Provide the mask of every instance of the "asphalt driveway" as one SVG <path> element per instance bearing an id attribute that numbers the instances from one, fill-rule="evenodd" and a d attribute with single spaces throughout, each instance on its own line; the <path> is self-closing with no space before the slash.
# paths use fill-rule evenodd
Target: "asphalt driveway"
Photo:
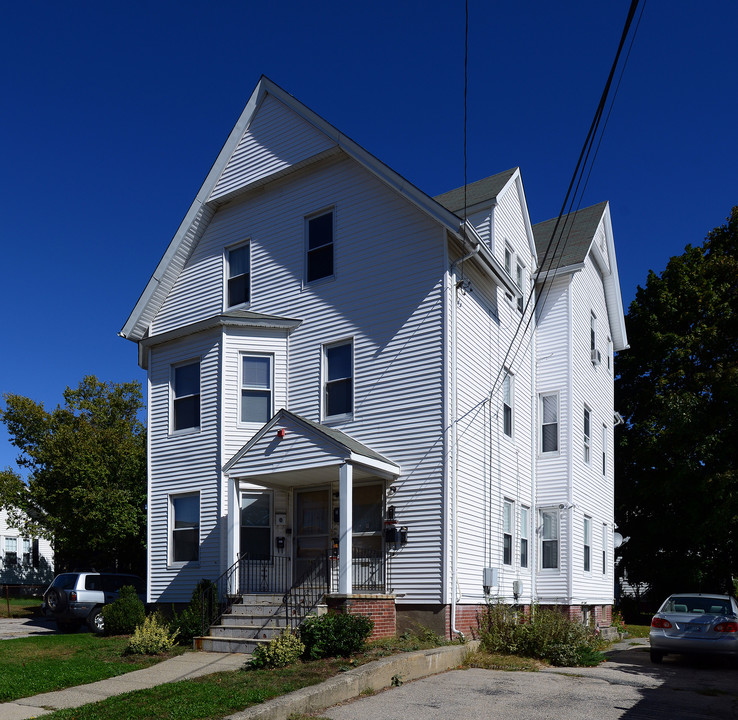
<path id="1" fill-rule="evenodd" d="M 738 670 L 725 660 L 689 659 L 678 656 L 667 656 L 663 665 L 651 665 L 645 640 L 620 643 L 607 662 L 596 668 L 554 668 L 535 673 L 471 670 L 453 671 L 419 680 L 372 696 L 326 710 L 320 714 L 335 720 L 448 720 L 454 716 L 470 720 L 612 720 L 618 719 L 635 720 L 694 720 L 738 718 Z"/>
<path id="2" fill-rule="evenodd" d="M 50 618 L 39 617 L 35 618 L 0 618 L 0 640 L 14 638 L 31 636 L 56 632 L 56 622 Z"/>

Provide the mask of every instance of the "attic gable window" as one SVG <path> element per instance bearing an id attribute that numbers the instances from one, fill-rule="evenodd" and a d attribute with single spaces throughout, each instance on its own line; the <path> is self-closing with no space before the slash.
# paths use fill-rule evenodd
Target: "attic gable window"
<path id="1" fill-rule="evenodd" d="M 308 283 L 325 278 L 332 277 L 334 273 L 334 252 L 333 243 L 334 231 L 333 210 L 307 219 L 306 279 Z"/>
<path id="2" fill-rule="evenodd" d="M 250 302 L 250 243 L 246 243 L 237 247 L 227 250 L 227 306 L 231 307 Z"/>
<path id="3" fill-rule="evenodd" d="M 172 427 L 174 432 L 185 430 L 194 430 L 200 428 L 200 361 L 174 366 L 172 372 Z"/>

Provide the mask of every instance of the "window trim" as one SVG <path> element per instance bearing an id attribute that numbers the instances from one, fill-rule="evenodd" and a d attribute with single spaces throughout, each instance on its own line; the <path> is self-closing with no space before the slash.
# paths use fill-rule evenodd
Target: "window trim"
<path id="1" fill-rule="evenodd" d="M 519 258 L 516 258 L 516 269 L 515 282 L 520 292 L 520 297 L 517 298 L 517 306 L 518 310 L 522 315 L 524 308 L 524 296 L 523 287 L 525 283 L 525 267 L 521 262 Z"/>
<path id="2" fill-rule="evenodd" d="M 557 507 L 547 507 L 539 509 L 540 531 L 540 551 L 539 555 L 540 559 L 539 563 L 541 571 L 560 572 L 561 560 L 560 554 L 561 548 L 561 535 L 559 511 Z M 544 565 L 545 558 L 544 547 L 544 543 L 556 543 L 556 566 L 548 566 Z M 546 538 L 544 534 L 545 522 L 544 515 L 549 515 L 554 518 L 555 524 L 555 538 Z"/>
<path id="3" fill-rule="evenodd" d="M 202 359 L 199 357 L 189 359 L 185 361 L 174 363 L 170 365 L 170 374 L 169 393 L 170 397 L 169 420 L 169 435 L 180 435 L 200 433 L 202 424 Z M 198 393 L 176 397 L 176 370 L 191 365 L 198 365 Z M 177 429 L 175 427 L 176 415 L 175 410 L 177 401 L 190 397 L 198 397 L 198 403 L 197 424 Z"/>
<path id="4" fill-rule="evenodd" d="M 238 427 L 251 427 L 255 425 L 263 425 L 273 417 L 275 412 L 274 407 L 274 375 L 275 371 L 274 364 L 274 354 L 244 351 L 239 353 L 239 366 L 238 370 L 239 380 L 238 416 L 237 421 Z M 243 420 L 243 390 L 250 390 L 260 392 L 268 392 L 269 396 L 269 407 L 268 416 L 264 422 Z M 247 387 L 244 384 L 244 360 L 247 358 L 266 358 L 269 362 L 269 387 L 267 391 L 261 388 L 251 386 Z"/>
<path id="5" fill-rule="evenodd" d="M 353 419 L 355 406 L 355 389 L 356 385 L 355 362 L 355 344 L 353 336 L 343 339 L 323 344 L 321 348 L 321 363 L 322 367 L 321 374 L 321 416 L 325 422 L 336 422 Z M 328 415 L 328 390 L 329 384 L 347 380 L 349 378 L 351 382 L 351 408 L 349 412 L 339 413 Z M 348 344 L 350 348 L 351 363 L 350 376 L 335 379 L 328 381 L 328 350 Z"/>
<path id="6" fill-rule="evenodd" d="M 521 569 L 529 569 L 529 557 L 530 550 L 529 546 L 530 532 L 530 508 L 521 504 L 520 513 L 520 547 L 519 560 Z"/>
<path id="7" fill-rule="evenodd" d="M 597 318 L 595 313 L 592 310 L 590 313 L 590 347 L 591 353 L 597 349 L 597 337 L 596 326 Z"/>
<path id="8" fill-rule="evenodd" d="M 589 515 L 584 515 L 583 522 L 583 571 L 586 573 L 591 573 L 592 569 L 592 519 Z"/>
<path id="9" fill-rule="evenodd" d="M 18 557 L 18 538 L 14 536 L 7 536 L 4 538 L 3 551 L 3 565 L 6 567 L 14 566 L 16 567 L 20 565 Z M 14 543 L 15 550 L 9 550 L 10 543 Z"/>
<path id="10" fill-rule="evenodd" d="M 304 285 L 313 285 L 335 279 L 336 275 L 336 256 L 335 252 L 336 240 L 336 215 L 335 206 L 331 206 L 305 216 L 304 219 Z M 315 250 L 329 246 L 331 247 L 331 273 L 311 280 L 309 276 L 310 262 L 310 254 L 315 252 Z M 330 243 L 325 243 L 317 248 L 310 248 L 310 222 L 329 214 L 331 215 L 331 236 Z"/>
<path id="11" fill-rule="evenodd" d="M 515 501 L 505 498 L 503 502 L 502 527 L 502 564 L 509 567 L 513 567 L 513 556 L 515 513 Z"/>
<path id="12" fill-rule="evenodd" d="M 591 465 L 592 445 L 592 412 L 590 408 L 585 405 L 583 415 L 583 459 L 586 465 Z"/>
<path id="13" fill-rule="evenodd" d="M 231 246 L 224 248 L 224 308 L 228 310 L 233 308 L 246 307 L 250 306 L 252 294 L 252 288 L 251 283 L 252 275 L 251 240 L 248 239 Z M 231 277 L 230 270 L 230 254 L 235 251 L 248 247 L 248 255 L 249 259 L 248 266 L 248 272 L 235 276 Z M 230 280 L 247 275 L 247 299 L 233 304 L 230 303 Z"/>
<path id="14" fill-rule="evenodd" d="M 603 522 L 602 527 L 602 574 L 607 576 L 607 524 Z"/>
<path id="15" fill-rule="evenodd" d="M 539 438 L 538 443 L 539 455 L 549 457 L 560 455 L 560 394 L 558 390 L 553 392 L 541 392 L 539 395 Z M 556 397 L 556 419 L 555 423 L 544 423 L 544 398 Z M 555 425 L 556 427 L 556 448 L 552 450 L 544 450 L 544 425 Z"/>
<path id="16" fill-rule="evenodd" d="M 193 491 L 172 492 L 168 494 L 168 549 L 167 558 L 169 567 L 199 566 L 200 562 L 200 552 L 202 540 L 201 536 L 202 520 L 202 509 L 201 494 L 199 490 Z M 197 544 L 197 559 L 187 560 L 175 560 L 175 510 L 174 501 L 178 499 L 191 498 L 196 496 L 198 505 Z"/>
<path id="17" fill-rule="evenodd" d="M 603 423 L 602 426 L 602 473 L 603 477 L 607 477 L 608 453 L 608 447 L 609 435 L 607 425 Z"/>
<path id="18" fill-rule="evenodd" d="M 514 375 L 505 367 L 502 384 L 502 426 L 503 434 L 512 440 L 514 437 L 515 424 L 514 407 Z M 505 403 L 506 386 L 507 382 L 507 391 L 509 403 Z M 507 423 L 509 413 L 509 433 L 507 430 Z"/>

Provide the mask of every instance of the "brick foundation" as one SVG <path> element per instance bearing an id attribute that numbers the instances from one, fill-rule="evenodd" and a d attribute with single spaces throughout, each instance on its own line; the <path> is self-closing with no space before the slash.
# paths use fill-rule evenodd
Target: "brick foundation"
<path id="1" fill-rule="evenodd" d="M 326 601 L 329 612 L 345 612 L 369 616 L 374 622 L 374 629 L 369 638 L 371 640 L 388 637 L 394 637 L 397 629 L 395 603 L 395 595 L 334 595 L 327 595 Z"/>

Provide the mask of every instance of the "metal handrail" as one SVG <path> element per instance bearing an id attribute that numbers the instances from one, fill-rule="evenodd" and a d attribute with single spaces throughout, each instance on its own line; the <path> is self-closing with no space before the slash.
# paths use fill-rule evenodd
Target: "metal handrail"
<path id="1" fill-rule="evenodd" d="M 305 571 L 284 595 L 282 604 L 286 618 L 287 626 L 292 629 L 298 628 L 306 618 L 317 606 L 330 589 L 331 564 L 328 552 L 325 551 L 314 558 L 309 566 Z"/>

